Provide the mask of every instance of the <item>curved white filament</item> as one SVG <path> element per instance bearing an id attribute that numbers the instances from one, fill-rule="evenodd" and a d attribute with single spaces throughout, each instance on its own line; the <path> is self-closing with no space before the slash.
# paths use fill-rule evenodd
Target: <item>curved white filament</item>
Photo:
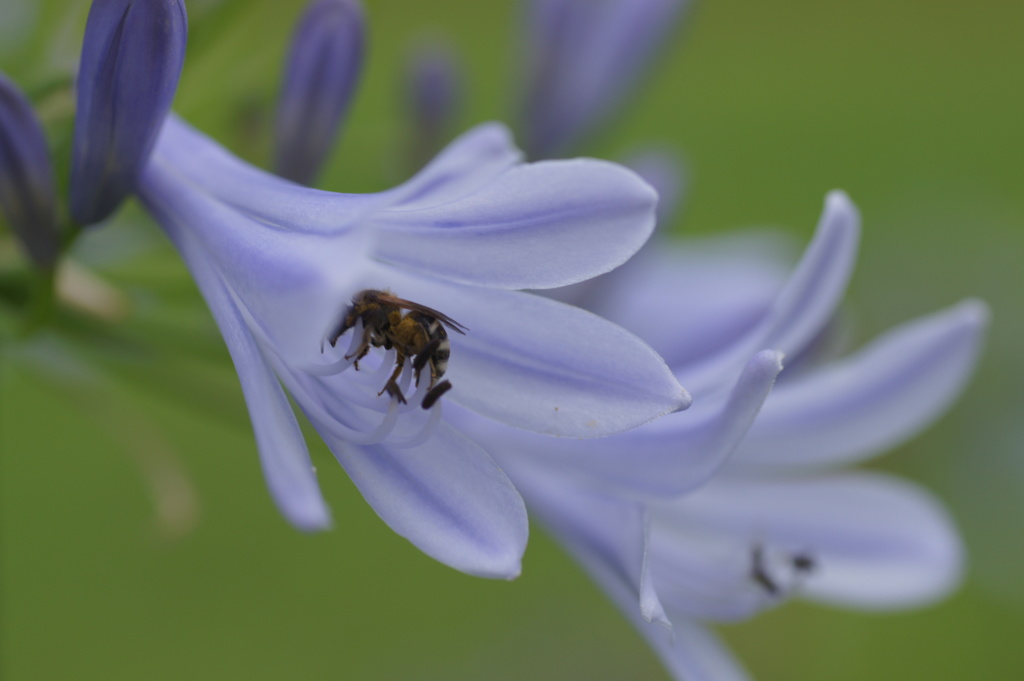
<path id="1" fill-rule="evenodd" d="M 394 440 L 388 443 L 391 446 L 398 448 L 414 448 L 424 443 L 428 440 L 435 430 L 442 417 L 441 403 L 440 400 L 429 410 L 428 418 L 424 420 L 424 423 L 419 432 L 407 439 Z"/>

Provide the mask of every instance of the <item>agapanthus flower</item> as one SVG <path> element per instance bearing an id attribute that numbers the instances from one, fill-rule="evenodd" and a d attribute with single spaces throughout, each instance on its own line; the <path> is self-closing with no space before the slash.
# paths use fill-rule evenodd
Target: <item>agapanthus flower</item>
<path id="1" fill-rule="evenodd" d="M 660 358 L 635 336 L 589 313 L 518 289 L 559 287 L 603 273 L 621 264 L 644 243 L 653 228 L 656 195 L 635 173 L 608 162 L 580 160 L 523 164 L 505 129 L 493 123 L 464 134 L 413 179 L 392 190 L 370 195 L 335 194 L 298 186 L 247 165 L 174 117 L 166 124 L 139 184 L 140 197 L 182 254 L 219 324 L 239 374 L 269 489 L 284 514 L 298 527 L 318 530 L 330 522 L 288 394 L 304 412 L 370 504 L 391 527 L 433 557 L 465 572 L 492 577 L 515 577 L 528 532 L 520 495 L 484 449 L 445 422 L 440 409 L 449 401 L 503 423 L 541 433 L 587 439 L 622 431 L 687 405 L 690 399 Z M 410 352 L 394 383 L 389 377 L 402 362 L 398 340 L 382 331 L 369 316 L 355 315 L 353 329 L 344 328 L 353 300 L 365 291 L 386 291 L 456 321 L 465 334 L 449 329 L 450 359 L 444 378 L 453 388 L 440 399 L 432 400 L 424 352 Z M 362 357 L 360 340 L 369 338 L 372 352 Z"/>
<path id="2" fill-rule="evenodd" d="M 45 268 L 52 268 L 58 256 L 60 244 L 56 214 L 56 199 L 52 167 L 44 133 L 30 103 L 12 81 L 0 72 L 0 207 L 27 253 L 38 266 Z"/>
<path id="3" fill-rule="evenodd" d="M 314 180 L 333 145 L 339 128 L 357 86 L 365 51 L 365 22 L 361 5 L 357 0 L 317 0 L 307 6 L 294 32 L 277 112 L 273 169 L 278 175 L 308 185 Z"/>
<path id="4" fill-rule="evenodd" d="M 146 162 L 165 117 L 169 112 L 183 64 L 187 37 L 187 19 L 183 0 L 95 0 L 91 6 L 85 32 L 77 85 L 77 102 L 70 185 L 70 212 L 76 222 L 85 226 L 107 218 L 133 190 L 139 173 Z"/>
<path id="5" fill-rule="evenodd" d="M 695 397 L 691 409 L 601 441 L 542 440 L 459 412 L 452 419 L 489 449 L 523 494 L 529 508 L 605 590 L 647 638 L 676 678 L 694 681 L 748 678 L 740 665 L 702 623 L 737 621 L 796 596 L 854 607 L 889 609 L 923 604 L 947 594 L 958 582 L 963 558 L 959 538 L 945 510 L 927 491 L 892 475 L 836 469 L 869 458 L 904 441 L 938 417 L 956 397 L 972 371 L 987 320 L 986 306 L 973 300 L 896 328 L 852 355 L 839 359 L 815 359 L 852 271 L 860 220 L 848 198 L 837 192 L 830 195 L 816 235 L 788 279 L 764 238 L 646 249 L 623 268 L 596 281 L 589 300 L 585 285 L 572 292 L 592 309 L 634 331 L 658 350 Z M 784 356 L 795 371 L 783 371 Z"/>
<path id="6" fill-rule="evenodd" d="M 634 86 L 688 4 L 688 0 L 529 0 L 524 53 L 525 68 L 520 125 L 524 147 L 531 158 L 546 158 L 564 154 L 613 114 Z"/>

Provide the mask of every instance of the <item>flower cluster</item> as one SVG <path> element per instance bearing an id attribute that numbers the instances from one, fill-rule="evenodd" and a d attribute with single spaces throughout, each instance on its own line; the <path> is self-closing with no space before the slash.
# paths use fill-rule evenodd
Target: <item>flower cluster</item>
<path id="1" fill-rule="evenodd" d="M 972 373 L 989 317 L 985 304 L 973 300 L 898 328 L 848 358 L 834 357 L 840 302 L 852 272 L 860 228 L 857 211 L 843 193 L 830 194 L 818 231 L 797 268 L 786 278 L 776 244 L 758 235 L 681 245 L 658 239 L 615 273 L 548 293 L 618 322 L 652 344 L 694 396 L 693 407 L 630 432 L 593 442 L 551 441 L 459 413 L 452 418 L 486 446 L 522 492 L 530 510 L 602 586 L 643 633 L 678 679 L 745 679 L 747 674 L 701 623 L 736 621 L 796 595 L 866 609 L 907 607 L 939 599 L 957 585 L 964 557 L 957 534 L 942 505 L 925 491 L 896 477 L 834 469 L 881 454 L 924 428 L 951 404 Z M 529 1 L 520 128 L 532 157 L 550 157 L 576 147 L 615 112 L 686 2 Z M 669 216 L 680 187 L 678 166 L 662 152 L 630 162 L 660 193 L 659 223 Z"/>
<path id="2" fill-rule="evenodd" d="M 974 366 L 987 320 L 986 306 L 974 300 L 895 329 L 847 358 L 823 357 L 822 345 L 851 272 L 859 234 L 859 217 L 846 196 L 837 192 L 830 195 L 816 235 L 788 277 L 762 236 L 646 249 L 623 268 L 571 291 L 582 303 L 649 340 L 693 393 L 693 407 L 632 431 L 593 442 L 546 440 L 459 413 L 454 420 L 486 446 L 523 494 L 530 509 L 621 607 L 678 677 L 689 680 L 745 678 L 740 667 L 700 623 L 742 620 L 795 595 L 867 609 L 905 607 L 932 601 L 948 593 L 958 582 L 963 560 L 959 539 L 943 507 L 925 490 L 893 476 L 834 469 L 874 456 L 910 437 L 939 416 L 962 389 Z"/>
<path id="3" fill-rule="evenodd" d="M 589 313 L 522 290 L 565 286 L 599 275 L 622 264 L 643 245 L 653 229 L 656 194 L 639 176 L 623 167 L 596 159 L 524 164 L 507 131 L 498 124 L 480 126 L 458 139 L 407 183 L 377 194 L 347 195 L 309 189 L 243 163 L 169 112 L 184 57 L 186 22 L 182 3 L 117 0 L 92 5 L 82 54 L 71 178 L 71 213 L 87 225 L 106 219 L 129 192 L 137 195 L 178 249 L 213 313 L 238 371 L 270 492 L 287 519 L 303 530 L 323 529 L 331 522 L 289 397 L 299 406 L 382 520 L 426 553 L 466 573 L 507 579 L 517 575 L 527 536 L 526 512 L 517 490 L 484 449 L 445 422 L 441 407 L 450 401 L 511 426 L 556 435 L 590 439 L 625 430 L 689 405 L 689 397 L 659 356 L 635 336 Z M 310 179 L 322 159 L 320 144 L 334 135 L 359 68 L 363 27 L 358 6 L 341 0 L 313 3 L 298 33 L 280 109 L 278 168 L 297 179 Z M 6 163 L 29 188 L 46 176 L 37 143 Z M 13 206 L 14 215 L 42 214 L 47 204 L 29 197 Z M 28 120 L 26 103 L 13 97 L 12 127 Z M 298 143 L 307 132 L 314 145 Z"/>
<path id="4" fill-rule="evenodd" d="M 678 679 L 745 679 L 745 673 L 704 624 L 740 620 L 795 596 L 866 608 L 904 607 L 932 601 L 955 587 L 964 561 L 958 535 L 940 503 L 925 490 L 893 476 L 842 469 L 894 447 L 932 422 L 950 405 L 971 375 L 987 322 L 985 304 L 972 300 L 897 328 L 849 356 L 838 357 L 829 343 L 854 264 L 860 229 L 859 213 L 843 192 L 829 193 L 817 231 L 797 265 L 787 272 L 771 243 L 759 235 L 684 244 L 651 237 L 659 214 L 657 188 L 673 191 L 660 166 L 641 173 L 593 158 L 525 163 L 504 125 L 483 124 L 456 138 L 410 179 L 389 190 L 356 196 L 310 188 L 344 120 L 362 69 L 365 41 L 364 11 L 356 0 L 312 1 L 296 29 L 278 107 L 272 174 L 245 163 L 170 111 L 185 56 L 187 25 L 183 0 L 97 0 L 90 11 L 79 71 L 69 199 L 71 217 L 83 227 L 106 220 L 128 195 L 135 195 L 178 250 L 213 314 L 237 371 L 270 494 L 286 518 L 301 530 L 323 530 L 331 521 L 292 403 L 299 408 L 381 519 L 429 556 L 462 572 L 490 578 L 515 578 L 527 540 L 527 510 L 537 516 L 634 622 Z M 609 117 L 688 3 L 683 0 L 534 0 L 529 9 L 530 46 L 522 97 L 522 132 L 530 158 L 549 158 L 570 149 Z M 41 126 L 18 87 L 0 74 L 0 204 L 27 254 L 40 268 L 52 269 L 62 249 L 54 178 Z M 456 88 L 448 59 L 439 57 L 417 74 L 411 99 L 424 150 L 444 134 Z"/>
<path id="5" fill-rule="evenodd" d="M 596 437 L 632 428 L 661 414 L 686 407 L 689 399 L 658 356 L 634 336 L 590 313 L 515 289 L 559 286 L 599 274 L 621 263 L 645 241 L 653 223 L 654 194 L 636 175 L 613 164 L 587 160 L 523 165 L 501 126 L 484 126 L 464 135 L 408 183 L 376 195 L 340 195 L 294 185 L 242 163 L 176 118 L 170 118 L 140 181 L 139 195 L 183 255 L 222 330 L 242 382 L 268 484 L 282 511 L 300 528 L 317 529 L 329 523 L 305 446 L 281 383 L 317 429 L 368 501 L 390 526 L 432 556 L 468 573 L 515 577 L 526 538 L 526 516 L 517 492 L 484 450 L 441 420 L 442 403 L 449 400 L 518 428 L 574 437 Z M 362 291 L 391 291 L 468 329 L 465 334 L 451 334 L 448 376 L 453 389 L 425 410 L 429 381 L 415 381 L 412 361 L 397 369 L 395 340 L 351 301 Z M 362 357 L 358 347 L 364 331 L 383 334 L 380 358 Z M 356 312 L 353 325 L 334 346 L 340 321 Z M 388 374 L 398 374 L 399 393 L 390 395 Z"/>

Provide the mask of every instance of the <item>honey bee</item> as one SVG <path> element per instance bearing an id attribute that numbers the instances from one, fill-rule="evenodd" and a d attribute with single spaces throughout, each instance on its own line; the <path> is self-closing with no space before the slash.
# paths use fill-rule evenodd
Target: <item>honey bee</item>
<path id="1" fill-rule="evenodd" d="M 386 392 L 403 404 L 407 401 L 396 382 L 406 363 L 411 358 L 416 384 L 419 385 L 423 370 L 429 367 L 428 391 L 420 405 L 427 410 L 446 392 L 452 387 L 449 381 L 438 381 L 445 373 L 450 355 L 450 345 L 445 326 L 462 335 L 468 329 L 441 312 L 417 303 L 397 297 L 389 291 L 367 289 L 356 294 L 338 325 L 328 336 L 327 340 L 333 348 L 342 335 L 362 320 L 362 336 L 358 345 L 345 359 L 355 359 L 354 367 L 358 370 L 358 360 L 363 358 L 373 346 L 396 350 L 396 368 L 379 394 Z"/>

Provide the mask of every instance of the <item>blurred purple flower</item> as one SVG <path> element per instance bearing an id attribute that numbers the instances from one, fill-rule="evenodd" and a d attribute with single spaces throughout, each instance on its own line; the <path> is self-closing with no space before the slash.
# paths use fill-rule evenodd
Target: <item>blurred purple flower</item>
<path id="1" fill-rule="evenodd" d="M 417 169 L 449 141 L 454 130 L 462 93 L 462 76 L 455 53 L 451 46 L 436 37 L 421 42 L 413 47 L 409 61 L 409 71 L 407 87 L 408 109 L 411 113 L 413 134 L 412 145 L 412 159 Z"/>
<path id="2" fill-rule="evenodd" d="M 651 148 L 632 153 L 620 162 L 636 172 L 655 189 L 659 197 L 657 212 L 657 223 L 664 228 L 669 222 L 679 217 L 680 210 L 686 200 L 689 187 L 688 169 L 677 154 L 662 148 Z M 657 242 L 649 242 L 648 246 L 656 246 Z"/>
<path id="3" fill-rule="evenodd" d="M 564 154 L 614 113 L 638 80 L 656 52 L 664 43 L 689 0 L 532 0 L 528 3 L 527 34 L 524 50 L 525 67 L 520 128 L 524 147 L 531 158 L 547 158 Z"/>
<path id="4" fill-rule="evenodd" d="M 238 371 L 269 487 L 282 512 L 301 529 L 320 529 L 330 522 L 301 433 L 285 392 L 299 405 L 370 504 L 391 527 L 429 555 L 462 571 L 489 577 L 516 577 L 527 534 L 526 514 L 517 491 L 481 447 L 441 419 L 441 401 L 421 410 L 427 380 L 413 390 L 408 365 L 400 381 L 407 405 L 380 393 L 395 362 L 395 351 L 374 353 L 355 371 L 351 354 L 361 336 L 359 325 L 332 347 L 324 343 L 358 291 L 390 289 L 394 294 L 442 312 L 469 328 L 465 335 L 450 334 L 451 356 L 446 376 L 454 387 L 444 398 L 505 424 L 554 435 L 597 437 L 625 430 L 689 404 L 689 398 L 660 358 L 636 337 L 591 314 L 517 289 L 562 286 L 606 272 L 622 263 L 642 245 L 653 229 L 655 194 L 638 176 L 619 166 L 594 159 L 523 164 L 504 127 L 484 125 L 460 137 L 414 178 L 395 189 L 371 195 L 334 194 L 298 186 L 248 166 L 175 118 L 170 118 L 140 182 L 140 196 L 183 255 L 218 322 Z"/>
<path id="5" fill-rule="evenodd" d="M 691 389 L 695 401 L 686 414 L 666 417 L 630 432 L 591 442 L 545 439 L 490 423 L 463 411 L 448 414 L 454 424 L 485 445 L 523 494 L 530 512 L 548 527 L 645 635 L 676 678 L 694 681 L 748 678 L 742 668 L 701 623 L 741 620 L 794 595 L 854 607 L 887 609 L 919 605 L 944 596 L 957 584 L 963 562 L 958 535 L 942 506 L 924 490 L 890 475 L 829 469 L 866 459 L 903 442 L 937 418 L 955 399 L 972 372 L 988 317 L 984 303 L 969 301 L 895 329 L 853 355 L 781 375 L 783 354 L 796 358 L 806 351 L 835 313 L 852 270 L 859 233 L 859 215 L 844 194 L 830 194 L 818 231 L 797 267 L 786 277 L 762 239 L 649 249 L 603 279 L 591 310 L 636 332 L 665 357 L 678 379 Z"/>
<path id="6" fill-rule="evenodd" d="M 183 0 L 95 0 L 91 6 L 86 28 L 77 83 L 77 102 L 70 186 L 70 210 L 75 221 L 85 226 L 107 218 L 131 192 L 154 144 L 163 121 L 169 111 L 183 64 L 187 34 L 187 20 Z"/>
<path id="7" fill-rule="evenodd" d="M 302 184 L 312 184 L 334 144 L 341 121 L 347 112 L 361 72 L 365 49 L 365 22 L 362 8 L 358 0 L 317 0 L 309 4 L 294 33 L 278 107 L 275 132 L 274 171 L 283 177 Z"/>
<path id="8" fill-rule="evenodd" d="M 12 81 L 0 72 L 0 207 L 27 253 L 38 266 L 50 269 L 58 258 L 60 243 L 56 219 L 56 200 L 52 167 L 44 133 L 30 103 Z"/>

